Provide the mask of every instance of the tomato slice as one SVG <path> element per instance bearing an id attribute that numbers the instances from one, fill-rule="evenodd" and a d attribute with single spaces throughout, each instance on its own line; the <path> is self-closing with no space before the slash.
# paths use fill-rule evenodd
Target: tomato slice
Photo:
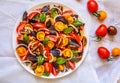
<path id="1" fill-rule="evenodd" d="M 57 77 L 58 73 L 54 67 L 53 68 L 52 73 L 55 77 L 56 75 Z"/>
<path id="2" fill-rule="evenodd" d="M 62 15 L 65 16 L 69 16 L 73 15 L 73 11 L 71 10 L 67 10 L 63 12 Z"/>
<path id="3" fill-rule="evenodd" d="M 20 23 L 17 27 L 16 32 L 19 33 L 21 32 L 21 29 L 22 31 L 27 23 L 27 21 L 24 21 L 20 22 Z"/>
<path id="4" fill-rule="evenodd" d="M 51 63 L 47 62 L 46 62 L 42 65 L 44 65 L 45 71 L 51 73 L 53 69 L 53 65 Z"/>
<path id="5" fill-rule="evenodd" d="M 70 36 L 73 38 L 81 45 L 81 41 L 78 35 L 73 33 L 70 33 Z"/>
<path id="6" fill-rule="evenodd" d="M 33 27 L 36 28 L 46 28 L 45 24 L 38 22 L 37 22 L 33 24 Z"/>
<path id="7" fill-rule="evenodd" d="M 36 14 L 39 14 L 39 12 L 35 11 L 37 12 L 33 12 L 28 15 L 28 19 L 32 19 Z"/>
<path id="8" fill-rule="evenodd" d="M 75 67 L 75 63 L 74 63 L 70 61 L 68 61 L 69 67 L 69 68 L 73 70 Z"/>

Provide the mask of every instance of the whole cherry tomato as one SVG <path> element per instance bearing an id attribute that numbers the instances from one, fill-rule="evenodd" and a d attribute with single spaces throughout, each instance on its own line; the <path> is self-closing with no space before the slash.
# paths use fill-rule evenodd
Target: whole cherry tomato
<path id="1" fill-rule="evenodd" d="M 102 21 L 103 20 L 107 17 L 107 13 L 104 11 L 103 10 L 99 11 L 98 15 L 99 13 L 98 19 Z"/>
<path id="2" fill-rule="evenodd" d="M 115 48 L 112 49 L 112 56 L 116 57 L 119 56 L 120 56 L 120 48 L 115 47 Z"/>
<path id="3" fill-rule="evenodd" d="M 95 13 L 98 9 L 98 5 L 96 1 L 94 0 L 89 0 L 87 3 L 87 8 L 90 13 Z"/>
<path id="4" fill-rule="evenodd" d="M 104 47 L 99 47 L 97 51 L 100 58 L 104 59 L 108 59 L 110 57 L 110 53 L 108 49 Z"/>
<path id="5" fill-rule="evenodd" d="M 101 41 L 101 38 L 106 36 L 107 32 L 107 26 L 105 24 L 101 24 L 97 29 L 95 33 L 99 40 L 100 39 Z"/>

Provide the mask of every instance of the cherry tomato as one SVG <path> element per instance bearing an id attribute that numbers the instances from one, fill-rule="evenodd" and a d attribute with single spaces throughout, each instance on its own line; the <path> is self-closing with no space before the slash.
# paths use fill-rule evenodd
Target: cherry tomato
<path id="1" fill-rule="evenodd" d="M 28 19 L 32 19 L 36 14 L 39 14 L 39 12 L 33 12 L 28 15 Z"/>
<path id="2" fill-rule="evenodd" d="M 62 15 L 65 16 L 69 16 L 73 15 L 73 14 L 72 10 L 67 10 L 63 12 Z"/>
<path id="3" fill-rule="evenodd" d="M 68 67 L 73 70 L 74 68 L 75 70 L 75 63 L 70 61 L 68 61 Z"/>
<path id="4" fill-rule="evenodd" d="M 33 24 L 33 27 L 36 28 L 46 28 L 45 24 L 38 22 L 37 22 Z"/>
<path id="5" fill-rule="evenodd" d="M 90 13 L 93 13 L 97 11 L 98 9 L 98 5 L 96 1 L 94 0 L 89 0 L 87 3 L 87 8 Z"/>
<path id="6" fill-rule="evenodd" d="M 56 75 L 57 77 L 58 73 L 54 67 L 53 68 L 52 73 L 55 77 Z"/>
<path id="7" fill-rule="evenodd" d="M 99 47 L 97 51 L 100 58 L 104 59 L 108 59 L 110 55 L 110 53 L 108 49 L 104 47 Z"/>
<path id="8" fill-rule="evenodd" d="M 26 54 L 27 56 L 27 52 L 28 53 L 26 48 L 22 46 L 18 47 L 16 49 L 17 54 L 21 57 L 25 56 Z"/>
<path id="9" fill-rule="evenodd" d="M 102 21 L 103 20 L 107 17 L 107 13 L 106 12 L 101 10 L 100 12 L 99 10 L 99 14 L 98 19 Z"/>
<path id="10" fill-rule="evenodd" d="M 17 27 L 16 32 L 19 33 L 22 31 L 27 23 L 27 21 L 24 21 L 20 22 L 20 23 Z"/>
<path id="11" fill-rule="evenodd" d="M 117 29 L 113 26 L 109 26 L 107 30 L 108 34 L 113 36 L 114 35 L 118 34 L 117 33 Z"/>
<path id="12" fill-rule="evenodd" d="M 101 38 L 106 36 L 107 32 L 107 26 L 105 24 L 101 24 L 97 29 L 95 33 L 99 40 L 101 40 Z"/>
<path id="13" fill-rule="evenodd" d="M 120 48 L 115 47 L 115 48 L 112 49 L 112 56 L 116 57 L 119 56 L 120 56 Z"/>
<path id="14" fill-rule="evenodd" d="M 51 73 L 53 69 L 53 65 L 51 63 L 47 62 L 46 62 L 43 64 L 46 72 Z"/>
<path id="15" fill-rule="evenodd" d="M 70 32 L 70 36 L 73 38 L 81 45 L 81 41 L 80 38 L 77 34 L 71 33 Z"/>

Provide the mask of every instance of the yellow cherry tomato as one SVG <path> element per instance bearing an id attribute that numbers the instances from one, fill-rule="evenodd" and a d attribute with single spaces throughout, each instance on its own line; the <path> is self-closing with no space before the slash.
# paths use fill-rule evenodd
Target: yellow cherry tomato
<path id="1" fill-rule="evenodd" d="M 59 65 L 59 70 L 62 71 L 64 70 L 64 66 L 60 64 Z"/>
<path id="2" fill-rule="evenodd" d="M 67 16 L 65 17 L 69 24 L 72 24 L 74 20 L 73 17 L 69 15 L 70 16 Z"/>
<path id="3" fill-rule="evenodd" d="M 35 70 L 35 72 L 36 76 L 40 76 L 39 77 L 43 75 L 44 71 L 44 66 L 42 65 L 41 65 L 37 66 L 37 68 Z"/>
<path id="4" fill-rule="evenodd" d="M 107 17 L 107 13 L 104 11 L 99 11 L 99 15 L 101 15 L 97 18 L 102 21 L 103 20 Z"/>
<path id="5" fill-rule="evenodd" d="M 66 46 L 68 43 L 68 38 L 64 37 L 62 37 L 62 46 Z"/>
<path id="6" fill-rule="evenodd" d="M 21 46 L 17 48 L 16 47 L 16 51 L 19 57 L 20 56 L 21 57 L 26 55 L 27 53 L 27 49 L 25 47 Z"/>
<path id="7" fill-rule="evenodd" d="M 32 25 L 28 24 L 27 25 L 26 23 L 25 28 L 29 28 L 33 29 Z"/>
<path id="8" fill-rule="evenodd" d="M 70 49 L 67 49 L 63 50 L 63 56 L 66 58 L 70 58 L 73 54 L 71 50 Z"/>
<path id="9" fill-rule="evenodd" d="M 55 29 L 58 31 L 63 31 L 66 27 L 67 29 L 67 25 L 63 24 L 65 23 L 60 22 L 56 22 L 55 25 Z"/>
<path id="10" fill-rule="evenodd" d="M 39 41 L 43 41 L 45 36 L 45 33 L 42 31 L 41 31 L 37 33 L 37 38 Z"/>
<path id="11" fill-rule="evenodd" d="M 52 41 L 48 41 L 48 44 L 47 44 L 50 49 L 52 49 L 54 46 L 54 42 Z"/>
<path id="12" fill-rule="evenodd" d="M 120 56 L 120 48 L 115 47 L 115 48 L 112 49 L 112 56 L 116 57 L 119 56 Z"/>

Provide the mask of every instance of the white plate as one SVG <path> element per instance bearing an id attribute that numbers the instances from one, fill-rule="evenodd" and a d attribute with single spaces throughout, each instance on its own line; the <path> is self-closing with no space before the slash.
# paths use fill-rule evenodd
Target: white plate
<path id="1" fill-rule="evenodd" d="M 87 55 L 89 45 L 89 41 L 88 30 L 86 26 L 85 25 L 84 31 L 85 35 L 87 38 L 87 44 L 84 49 L 83 56 L 81 60 L 82 61 L 80 61 L 76 64 L 76 68 L 73 70 L 69 70 L 69 71 L 64 73 L 60 73 L 60 74 L 56 76 L 50 75 L 49 77 L 43 76 L 41 76 L 41 78 L 45 78 L 50 79 L 59 78 L 67 75 L 71 73 L 77 69 L 83 61 L 84 60 L 86 55 Z M 22 62 L 18 56 L 16 52 L 16 46 L 17 48 L 16 39 L 17 35 L 16 30 L 17 25 L 18 27 L 18 23 L 21 21 L 22 15 L 19 20 L 18 18 L 18 20 L 15 27 L 13 35 L 13 47 L 15 54 L 16 57 L 19 62 L 22 66 L 24 68 L 29 72 L 34 75 L 35 75 L 32 69 L 29 68 L 29 67 L 22 63 Z M 69 7 L 63 4 L 62 4 L 55 2 L 44 2 L 46 3 L 41 3 L 37 5 L 34 6 L 28 10 L 27 11 L 27 12 L 31 12 L 30 11 L 35 9 L 39 7 L 43 7 L 45 5 L 62 5 L 65 10 L 67 9 L 71 9 L 72 11 L 78 15 L 80 14 L 76 12 L 76 11 Z M 81 18 L 79 15 L 79 20 L 81 20 Z M 84 22 L 83 19 L 82 21 Z"/>

